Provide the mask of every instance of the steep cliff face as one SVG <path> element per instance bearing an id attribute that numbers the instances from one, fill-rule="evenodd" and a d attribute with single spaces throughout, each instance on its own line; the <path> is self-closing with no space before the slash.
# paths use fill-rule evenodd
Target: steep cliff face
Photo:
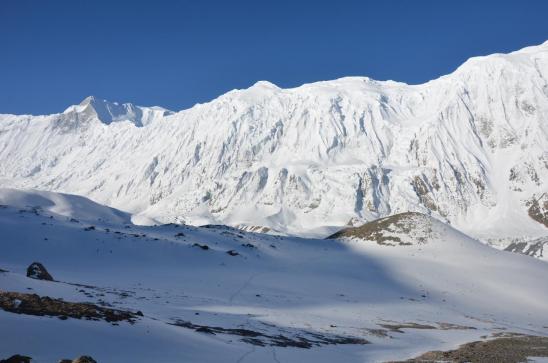
<path id="1" fill-rule="evenodd" d="M 27 187 L 81 194 L 103 203 L 134 213 L 137 222 L 223 223 L 233 225 L 262 226 L 284 233 L 325 236 L 344 225 L 356 225 L 391 214 L 412 211 L 430 214 L 484 240 L 506 241 L 510 238 L 527 238 L 545 235 L 548 229 L 530 214 L 531 201 L 539 199 L 548 189 L 548 43 L 511 53 L 472 58 L 451 74 L 421 85 L 414 85 L 356 77 L 314 83 L 291 89 L 282 89 L 268 82 L 259 82 L 246 90 L 234 90 L 208 103 L 175 113 L 158 109 L 138 108 L 142 114 L 154 115 L 144 121 L 136 121 L 134 106 L 100 108 L 95 102 L 70 107 L 64 113 L 46 116 L 0 115 L 0 186 Z"/>

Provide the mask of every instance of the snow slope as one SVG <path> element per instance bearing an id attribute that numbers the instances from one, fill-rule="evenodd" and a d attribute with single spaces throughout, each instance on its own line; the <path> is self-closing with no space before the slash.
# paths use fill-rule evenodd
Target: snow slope
<path id="1" fill-rule="evenodd" d="M 58 217 L 62 216 L 77 220 L 90 222 L 101 221 L 105 223 L 122 224 L 131 224 L 131 216 L 124 212 L 98 204 L 84 197 L 66 194 L 32 190 L 21 190 L 5 188 L 0 188 L 0 205 L 7 205 L 25 210 L 30 209 L 37 213 L 42 212 L 46 212 L 51 215 Z"/>
<path id="2" fill-rule="evenodd" d="M 0 309 L 0 351 L 4 357 L 17 353 L 31 356 L 39 363 L 87 354 L 102 362 L 307 362 L 366 362 L 410 358 L 429 350 L 454 348 L 460 344 L 499 332 L 514 332 L 548 336 L 548 289 L 546 283 L 548 264 L 522 255 L 493 249 L 430 217 L 418 214 L 391 217 L 381 229 L 384 235 L 396 236 L 406 243 L 395 245 L 380 244 L 362 237 L 342 236 L 337 239 L 320 240 L 254 234 L 223 226 L 198 227 L 167 225 L 153 227 L 109 224 L 99 221 L 92 223 L 74 222 L 68 217 L 44 209 L 22 208 L 18 205 L 0 207 L 0 268 L 10 272 L 0 272 L 0 290 L 30 293 L 78 302 L 104 303 L 119 309 L 142 311 L 144 316 L 133 325 L 125 322 L 113 325 L 108 322 L 13 314 Z M 298 341 L 338 337 L 366 339 L 370 344 L 313 345 L 309 348 L 285 347 L 272 343 L 281 336 Z M 172 324 L 183 321 L 198 326 L 245 329 L 262 334 L 257 337 L 264 347 L 233 333 L 210 333 Z M 43 263 L 57 282 L 39 281 L 24 277 L 26 268 L 33 260 Z M 31 192 L 3 192 L 3 201 L 38 198 Z M 69 203 L 78 199 L 58 196 Z M 230 250 L 239 254 L 234 256 L 227 254 Z"/>
<path id="3" fill-rule="evenodd" d="M 355 225 L 399 212 L 414 211 L 433 215 L 482 240 L 505 246 L 511 241 L 525 241 L 547 235 L 548 228 L 528 215 L 529 204 L 547 191 L 548 169 L 548 47 L 547 43 L 510 53 L 471 58 L 450 75 L 419 85 L 352 77 L 283 89 L 262 80 L 248 89 L 231 91 L 208 103 L 175 113 L 87 99 L 81 105 L 69 107 L 64 113 L 45 116 L 0 115 L 0 186 L 32 188 L 78 194 L 134 214 L 139 223 L 182 222 L 189 224 L 219 223 L 254 228 L 267 227 L 280 233 L 308 236 L 326 236 L 346 225 Z"/>

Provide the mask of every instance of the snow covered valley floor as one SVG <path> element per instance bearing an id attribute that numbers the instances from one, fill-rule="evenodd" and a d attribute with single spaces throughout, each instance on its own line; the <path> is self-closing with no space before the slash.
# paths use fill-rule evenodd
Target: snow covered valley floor
<path id="1" fill-rule="evenodd" d="M 90 355 L 99 362 L 378 362 L 410 359 L 432 350 L 451 350 L 469 342 L 519 334 L 538 337 L 544 345 L 548 336 L 548 263 L 531 257 L 491 248 L 434 219 L 418 213 L 405 213 L 337 234 L 329 239 L 307 239 L 250 233 L 223 226 L 192 227 L 175 225 L 139 226 L 131 224 L 129 216 L 81 197 L 54 193 L 1 189 L 0 197 L 0 277 L 0 359 L 19 354 L 33 357 L 32 362 L 56 362 L 63 358 Z M 27 277 L 27 266 L 39 261 L 53 277 L 52 281 Z M 537 351 L 544 355 L 545 346 Z"/>

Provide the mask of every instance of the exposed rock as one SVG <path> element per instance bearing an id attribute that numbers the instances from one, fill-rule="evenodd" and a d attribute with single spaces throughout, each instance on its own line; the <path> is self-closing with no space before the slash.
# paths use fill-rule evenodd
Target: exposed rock
<path id="1" fill-rule="evenodd" d="M 83 303 L 67 302 L 60 299 L 56 299 L 45 296 L 42 297 L 36 294 L 30 294 L 14 292 L 6 292 L 0 290 L 0 309 L 13 313 L 40 316 L 55 316 L 62 320 L 69 318 L 92 320 L 103 320 L 109 322 L 113 322 L 126 321 L 132 323 L 143 314 L 103 307 L 90 303 Z"/>
<path id="2" fill-rule="evenodd" d="M 370 222 L 358 227 L 344 229 L 328 237 L 328 239 L 353 238 L 376 242 L 377 244 L 390 246 L 401 245 L 423 244 L 427 242 L 429 238 L 433 236 L 431 217 L 415 212 L 405 212 Z"/>
<path id="3" fill-rule="evenodd" d="M 244 337 L 240 340 L 246 343 L 258 346 L 290 347 L 308 349 L 314 346 L 333 345 L 355 344 L 359 345 L 368 344 L 371 342 L 361 338 L 332 335 L 325 335 L 313 332 L 301 331 L 294 337 L 279 334 L 273 335 L 247 329 L 237 328 L 227 328 L 194 324 L 188 321 L 178 320 L 171 324 L 177 326 L 195 330 L 194 331 L 213 335 L 218 334 L 224 334 Z"/>
<path id="4" fill-rule="evenodd" d="M 386 323 L 377 324 L 384 328 L 385 333 L 387 336 L 386 332 L 404 333 L 403 329 L 433 330 L 476 330 L 476 328 L 471 326 L 466 326 L 458 324 L 443 322 L 438 322 L 436 326 L 429 324 L 425 324 L 413 322 L 386 322 Z M 374 332 L 377 331 L 374 329 L 368 329 Z M 378 331 L 383 329 L 377 329 Z"/>
<path id="5" fill-rule="evenodd" d="M 529 203 L 528 215 L 534 220 L 542 224 L 548 228 L 548 193 L 543 193 L 540 198 L 533 198 Z"/>
<path id="6" fill-rule="evenodd" d="M 507 251 L 524 254 L 530 256 L 538 258 L 544 258 L 544 249 L 548 247 L 548 236 L 542 237 L 529 241 L 512 242 L 504 249 Z"/>
<path id="7" fill-rule="evenodd" d="M 548 357 L 548 337 L 544 337 L 515 334 L 510 335 L 490 340 L 473 342 L 462 345 L 457 349 L 448 351 L 433 351 L 425 353 L 416 358 L 405 361 L 408 362 L 460 362 L 483 363 L 488 362 L 492 363 L 505 362 L 512 363 L 525 362 L 529 361 L 527 357 Z"/>
<path id="8" fill-rule="evenodd" d="M 32 359 L 31 357 L 30 357 L 17 354 L 5 359 L 0 360 L 0 363 L 30 363 Z"/>
<path id="9" fill-rule="evenodd" d="M 27 277 L 40 280 L 54 281 L 53 277 L 52 277 L 43 265 L 39 262 L 33 262 L 27 269 Z"/>
<path id="10" fill-rule="evenodd" d="M 434 330 L 438 328 L 436 326 L 430 325 L 422 324 L 411 322 L 412 323 L 408 323 L 386 324 L 378 324 L 382 327 L 392 332 L 403 333 L 405 332 L 400 329 L 424 329 L 428 330 L 432 329 Z"/>

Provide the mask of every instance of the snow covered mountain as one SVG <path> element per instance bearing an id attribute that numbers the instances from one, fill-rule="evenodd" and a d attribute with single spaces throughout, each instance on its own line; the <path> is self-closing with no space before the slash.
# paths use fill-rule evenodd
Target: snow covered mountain
<path id="1" fill-rule="evenodd" d="M 83 221 L 92 223 L 99 221 L 120 225 L 127 224 L 131 224 L 131 215 L 118 210 L 101 205 L 81 196 L 42 191 L 19 190 L 4 188 L 0 188 L 0 205 L 7 205 L 14 207 L 33 210 L 37 214 L 44 212 L 57 217 L 66 217 L 78 222 Z"/>
<path id="2" fill-rule="evenodd" d="M 220 223 L 251 229 L 267 227 L 277 232 L 309 236 L 326 236 L 347 225 L 359 225 L 367 221 L 402 212 L 414 211 L 432 215 L 478 238 L 504 246 L 511 242 L 527 241 L 547 234 L 548 186 L 548 47 L 548 42 L 511 53 L 472 58 L 451 74 L 423 84 L 415 85 L 357 77 L 308 84 L 292 89 L 282 89 L 268 82 L 259 82 L 247 89 L 231 91 L 208 103 L 175 113 L 155 108 L 151 109 L 87 99 L 81 105 L 69 107 L 64 113 L 45 116 L 0 115 L 0 186 L 49 190 L 84 195 L 98 202 L 130 212 L 137 223 L 182 222 L 191 224 Z"/>
<path id="3" fill-rule="evenodd" d="M 447 350 L 476 340 L 514 339 L 523 335 L 544 340 L 528 350 L 522 345 L 513 346 L 524 357 L 510 361 L 501 348 L 484 356 L 498 362 L 525 361 L 527 356 L 548 356 L 548 308 L 547 263 L 526 256 L 490 248 L 430 216 L 418 213 L 404 213 L 346 231 L 325 240 L 274 236 L 247 232 L 224 226 L 197 227 L 176 225 L 140 226 L 103 220 L 104 212 L 112 210 L 80 197 L 28 191 L 2 190 L 0 194 L 0 303 L 0 360 L 15 354 L 30 356 L 37 362 L 56 362 L 63 358 L 90 355 L 99 362 L 137 362 L 378 362 L 409 359 L 431 350 Z M 48 271 L 48 279 L 40 280 L 26 270 L 35 261 Z M 84 221 L 73 220 L 82 208 L 89 212 Z"/>
<path id="4" fill-rule="evenodd" d="M 96 119 L 107 125 L 114 122 L 129 121 L 138 127 L 143 126 L 169 115 L 173 114 L 173 112 L 160 107 L 144 107 L 136 106 L 130 103 L 120 104 L 116 102 L 109 102 L 105 100 L 99 99 L 93 96 L 89 96 L 78 105 L 69 106 L 63 113 L 64 117 L 69 120 L 76 120 L 81 119 L 83 120 Z"/>

